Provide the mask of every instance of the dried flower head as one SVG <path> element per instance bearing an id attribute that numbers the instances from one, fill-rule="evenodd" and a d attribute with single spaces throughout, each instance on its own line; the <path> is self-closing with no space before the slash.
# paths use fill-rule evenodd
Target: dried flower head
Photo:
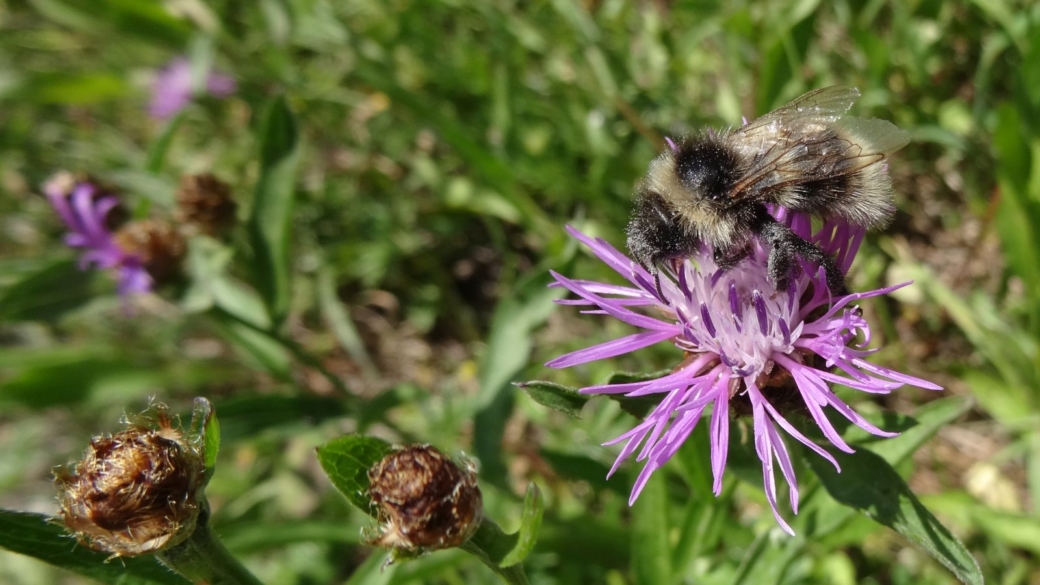
<path id="1" fill-rule="evenodd" d="M 59 489 L 60 516 L 66 527 L 84 544 L 92 549 L 118 556 L 132 556 L 159 551 L 180 543 L 193 533 L 199 514 L 204 465 L 202 455 L 184 439 L 181 431 L 174 426 L 163 405 L 156 405 L 146 419 L 153 424 L 129 424 L 127 429 L 114 435 L 93 437 L 81 461 L 55 471 L 55 481 Z"/>
<path id="2" fill-rule="evenodd" d="M 731 270 L 719 270 L 707 248 L 665 270 L 659 288 L 646 270 L 604 241 L 568 228 L 570 233 L 634 286 L 572 280 L 553 272 L 557 286 L 563 286 L 581 298 L 560 303 L 593 307 L 585 312 L 612 316 L 645 331 L 558 357 L 546 365 L 561 368 L 621 355 L 661 342 L 669 342 L 684 353 L 675 370 L 657 379 L 582 388 L 582 393 L 661 397 L 659 403 L 641 424 L 606 444 L 625 443 L 610 473 L 638 449 L 637 460 L 646 461 L 631 494 L 630 503 L 636 499 L 652 473 L 675 454 L 710 406 L 711 461 L 715 494 L 719 495 L 728 452 L 731 414 L 751 414 L 755 449 L 762 465 L 765 494 L 780 527 L 794 534 L 778 510 L 776 467 L 790 485 L 790 504 L 797 514 L 798 494 L 794 465 L 780 430 L 838 467 L 836 459 L 787 420 L 791 414 L 808 414 L 831 445 L 844 452 L 853 452 L 826 416 L 823 408 L 830 406 L 858 427 L 878 436 L 894 436 L 866 421 L 828 387 L 831 383 L 873 394 L 885 394 L 905 384 L 937 391 L 938 385 L 866 362 L 872 331 L 855 302 L 889 293 L 906 284 L 832 298 L 823 269 L 804 262 L 786 290 L 775 290 L 768 277 L 768 252 L 756 240 L 748 257 Z M 813 233 L 809 217 L 777 208 L 772 213 L 778 220 L 834 258 L 843 273 L 848 270 L 862 240 L 864 230 L 834 219 Z M 632 310 L 641 307 L 653 309 L 653 316 Z"/>
<path id="3" fill-rule="evenodd" d="M 184 175 L 181 180 L 180 187 L 176 195 L 178 206 L 178 221 L 193 226 L 203 233 L 215 235 L 225 231 L 234 225 L 237 206 L 231 195 L 231 186 L 208 173 L 195 175 Z"/>
<path id="4" fill-rule="evenodd" d="M 478 527 L 482 516 L 482 498 L 473 464 L 467 460 L 461 466 L 430 445 L 417 445 L 400 449 L 386 456 L 368 471 L 370 500 L 378 507 L 379 533 L 368 540 L 369 544 L 413 552 L 435 550 L 459 546 L 471 537 Z"/>
<path id="5" fill-rule="evenodd" d="M 183 258 L 186 250 L 185 240 L 169 223 L 153 220 L 141 220 L 128 223 L 115 233 L 114 239 L 119 248 L 136 259 L 158 286 L 169 282 L 181 274 Z"/>
<path id="6" fill-rule="evenodd" d="M 226 98 L 236 91 L 236 84 L 233 78 L 221 73 L 209 72 L 203 77 L 200 87 L 196 88 L 191 63 L 186 57 L 176 57 L 156 74 L 152 89 L 152 98 L 148 112 L 156 119 L 166 119 L 172 117 L 185 108 L 197 93 L 206 93 L 218 98 Z"/>

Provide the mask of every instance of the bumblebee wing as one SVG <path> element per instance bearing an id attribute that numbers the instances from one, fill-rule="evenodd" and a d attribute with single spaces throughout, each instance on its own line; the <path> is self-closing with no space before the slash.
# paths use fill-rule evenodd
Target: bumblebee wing
<path id="1" fill-rule="evenodd" d="M 796 125 L 802 121 L 811 120 L 818 122 L 835 121 L 848 111 L 861 94 L 856 87 L 832 86 L 811 91 L 747 124 L 733 132 L 750 138 L 761 133 L 771 133 L 773 125 L 778 123 L 787 126 Z"/>
<path id="2" fill-rule="evenodd" d="M 878 119 L 866 119 L 846 116 L 839 119 L 836 126 L 842 130 L 847 131 L 853 138 L 866 151 L 889 155 L 901 149 L 909 143 L 910 137 L 908 133 L 886 120 Z"/>
<path id="3" fill-rule="evenodd" d="M 810 92 L 787 105 L 735 131 L 731 136 L 735 147 L 744 148 L 750 162 L 730 191 L 730 200 L 764 199 L 776 188 L 850 174 L 877 163 L 909 142 L 909 134 L 885 120 L 855 118 L 844 114 L 859 94 L 855 88 L 832 87 Z"/>

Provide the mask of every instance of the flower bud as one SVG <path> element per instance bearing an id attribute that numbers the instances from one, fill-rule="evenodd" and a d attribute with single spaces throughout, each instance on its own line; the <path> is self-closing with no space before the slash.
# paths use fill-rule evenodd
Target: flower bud
<path id="1" fill-rule="evenodd" d="M 142 220 L 128 223 L 113 236 L 118 247 L 126 253 L 137 258 L 144 269 L 158 285 L 168 283 L 181 274 L 182 262 L 186 249 L 185 241 L 172 226 L 164 222 L 149 220 Z"/>
<path id="2" fill-rule="evenodd" d="M 179 221 L 189 225 L 205 234 L 217 235 L 234 225 L 237 206 L 231 195 L 230 186 L 209 173 L 205 174 L 183 176 L 176 197 L 178 206 L 177 217 Z"/>
<path id="3" fill-rule="evenodd" d="M 66 527 L 84 544 L 90 548 L 117 556 L 134 556 L 163 550 L 184 541 L 194 530 L 199 513 L 204 464 L 202 455 L 184 439 L 182 432 L 173 426 L 164 405 L 156 405 L 150 418 L 157 428 L 142 424 L 130 424 L 127 429 L 114 435 L 93 437 L 81 461 L 55 471 L 55 481 L 59 489 L 60 516 Z"/>
<path id="4" fill-rule="evenodd" d="M 400 449 L 386 456 L 368 471 L 370 498 L 378 506 L 379 533 L 368 540 L 368 544 L 415 552 L 434 550 L 459 546 L 471 537 L 478 527 L 482 517 L 482 497 L 477 482 L 475 467 L 471 461 L 464 460 L 461 466 L 430 445 L 416 445 Z"/>

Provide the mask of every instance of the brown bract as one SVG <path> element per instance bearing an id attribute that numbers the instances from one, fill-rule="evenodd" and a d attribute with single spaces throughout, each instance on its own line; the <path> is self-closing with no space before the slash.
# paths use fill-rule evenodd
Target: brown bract
<path id="1" fill-rule="evenodd" d="M 178 207 L 177 218 L 180 222 L 188 224 L 209 235 L 216 235 L 232 227 L 235 223 L 237 206 L 231 196 L 230 186 L 209 173 L 205 174 L 183 176 L 176 196 Z"/>
<path id="2" fill-rule="evenodd" d="M 115 234 L 116 243 L 122 250 L 139 258 L 144 268 L 157 284 L 166 284 L 182 273 L 182 263 L 186 250 L 186 245 L 182 236 L 168 223 L 154 220 L 142 220 L 128 223 Z"/>
<path id="3" fill-rule="evenodd" d="M 479 526 L 482 514 L 482 498 L 473 464 L 468 461 L 461 467 L 441 452 L 429 445 L 408 446 L 392 453 L 369 469 L 370 498 L 378 506 L 379 534 L 369 540 L 368 544 L 412 551 L 434 550 L 458 546 L 470 538 Z"/>
<path id="4" fill-rule="evenodd" d="M 55 473 L 59 490 L 60 516 L 67 527 L 79 540 L 90 548 L 117 556 L 133 556 L 157 551 L 182 542 L 193 530 L 199 513 L 198 490 L 202 484 L 203 467 L 202 458 L 181 441 L 181 432 L 169 425 L 169 419 L 163 416 L 157 430 L 135 425 L 115 435 L 93 438 L 81 461 Z"/>

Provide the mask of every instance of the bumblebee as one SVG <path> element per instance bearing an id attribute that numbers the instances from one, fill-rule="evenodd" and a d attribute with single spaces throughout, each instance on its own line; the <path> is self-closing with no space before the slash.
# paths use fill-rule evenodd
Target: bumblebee
<path id="1" fill-rule="evenodd" d="M 637 188 L 637 196 L 626 232 L 630 254 L 659 280 L 659 265 L 691 256 L 703 243 L 712 247 L 714 260 L 722 270 L 732 268 L 749 254 L 754 237 L 769 247 L 768 276 L 778 291 L 786 290 L 798 257 L 824 268 L 829 289 L 837 296 L 847 294 L 843 273 L 832 258 L 773 218 L 765 205 L 772 204 L 821 218 L 841 218 L 868 229 L 886 226 L 894 215 L 893 191 L 885 159 L 910 141 L 907 133 L 886 120 L 856 118 L 845 114 L 860 95 L 857 88 L 835 86 L 812 91 L 773 111 L 734 130 L 705 132 L 681 138 L 650 163 L 648 172 Z"/>

